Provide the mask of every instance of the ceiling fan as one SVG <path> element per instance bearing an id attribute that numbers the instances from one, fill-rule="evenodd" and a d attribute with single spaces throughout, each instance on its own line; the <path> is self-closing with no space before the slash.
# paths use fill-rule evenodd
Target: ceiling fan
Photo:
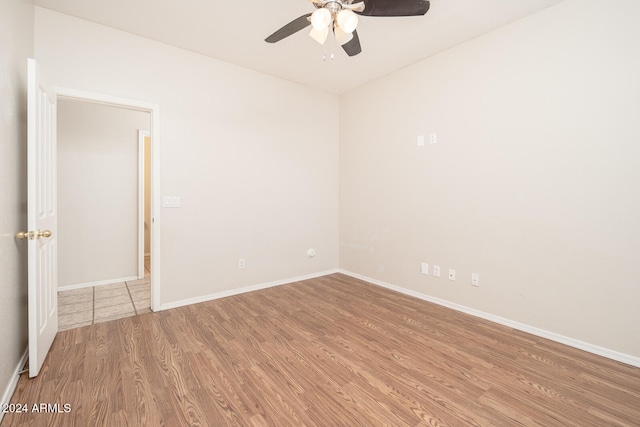
<path id="1" fill-rule="evenodd" d="M 315 12 L 303 15 L 282 27 L 264 40 L 269 43 L 275 43 L 311 25 L 312 29 L 309 35 L 320 44 L 324 44 L 330 30 L 334 33 L 335 38 L 349 56 L 355 56 L 361 52 L 361 47 L 356 28 L 358 21 L 358 15 L 380 17 L 420 16 L 426 14 L 430 6 L 430 0 L 310 0 L 316 8 Z"/>

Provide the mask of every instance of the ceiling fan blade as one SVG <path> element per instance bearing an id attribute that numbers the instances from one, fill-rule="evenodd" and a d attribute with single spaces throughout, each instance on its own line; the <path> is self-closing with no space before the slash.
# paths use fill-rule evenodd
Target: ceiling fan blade
<path id="1" fill-rule="evenodd" d="M 352 31 L 353 38 L 341 46 L 347 54 L 347 55 L 351 57 L 361 53 L 361 47 L 358 35 L 356 30 Z"/>
<path id="2" fill-rule="evenodd" d="M 355 12 L 364 16 L 388 17 L 411 16 L 420 16 L 426 14 L 430 7 L 430 1 L 426 0 L 363 0 L 365 4 L 365 9 L 361 12 Z"/>
<path id="3" fill-rule="evenodd" d="M 292 21 L 281 28 L 275 32 L 264 40 L 269 43 L 274 43 L 279 41 L 297 32 L 310 25 L 309 17 L 311 16 L 311 12 L 298 18 Z"/>

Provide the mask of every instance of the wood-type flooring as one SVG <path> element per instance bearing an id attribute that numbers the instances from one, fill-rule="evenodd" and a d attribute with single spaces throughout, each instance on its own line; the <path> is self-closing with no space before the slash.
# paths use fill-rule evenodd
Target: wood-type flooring
<path id="1" fill-rule="evenodd" d="M 156 313 L 146 314 L 59 332 L 38 378 L 21 377 L 11 403 L 27 405 L 27 413 L 7 413 L 1 426 L 447 426 L 640 426 L 640 369 L 616 362 L 338 274 L 327 276 Z M 43 412 L 33 411 L 33 404 L 49 404 Z"/>

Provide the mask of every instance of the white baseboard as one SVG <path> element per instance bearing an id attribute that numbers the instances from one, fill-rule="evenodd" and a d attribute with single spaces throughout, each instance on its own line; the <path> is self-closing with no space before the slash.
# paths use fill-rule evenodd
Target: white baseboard
<path id="1" fill-rule="evenodd" d="M 97 286 L 123 282 L 139 280 L 138 275 L 121 278 L 117 278 L 99 281 L 79 284 L 71 285 L 59 286 L 57 291 L 65 291 L 84 288 Z"/>
<path id="2" fill-rule="evenodd" d="M 364 281 L 373 284 L 449 308 L 528 333 L 582 350 L 636 367 L 640 367 L 640 358 L 595 345 L 525 324 L 487 313 L 471 308 L 400 287 L 345 270 L 339 268 L 338 272 Z"/>
<path id="3" fill-rule="evenodd" d="M 190 305 L 227 297 L 240 294 L 268 288 L 320 277 L 340 272 L 338 269 L 335 269 L 302 276 L 275 281 L 221 292 L 194 298 L 182 300 L 161 305 L 159 310 L 163 310 Z"/>
<path id="4" fill-rule="evenodd" d="M 28 356 L 28 347 L 24 352 L 17 365 L 12 375 L 9 383 L 8 383 L 2 396 L 2 400 L 0 401 L 0 405 L 9 404 L 15 391 L 19 378 L 19 372 L 22 371 L 26 363 Z M 4 412 L 0 411 L 0 425 L 2 422 Z"/>

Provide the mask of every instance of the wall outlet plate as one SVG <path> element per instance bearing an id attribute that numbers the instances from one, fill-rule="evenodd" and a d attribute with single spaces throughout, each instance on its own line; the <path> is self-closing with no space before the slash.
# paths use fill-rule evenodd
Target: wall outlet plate
<path id="1" fill-rule="evenodd" d="M 433 275 L 436 277 L 440 277 L 440 266 L 434 265 L 433 270 Z"/>
<path id="2" fill-rule="evenodd" d="M 454 269 L 449 269 L 449 271 L 448 276 L 449 280 L 455 281 L 456 274 Z"/>
<path id="3" fill-rule="evenodd" d="M 479 287 L 479 274 L 475 273 L 472 273 L 472 278 L 471 282 L 472 286 Z"/>
<path id="4" fill-rule="evenodd" d="M 424 263 L 421 263 L 421 273 L 427 275 L 429 274 L 429 265 L 430 264 L 422 262 Z"/>

